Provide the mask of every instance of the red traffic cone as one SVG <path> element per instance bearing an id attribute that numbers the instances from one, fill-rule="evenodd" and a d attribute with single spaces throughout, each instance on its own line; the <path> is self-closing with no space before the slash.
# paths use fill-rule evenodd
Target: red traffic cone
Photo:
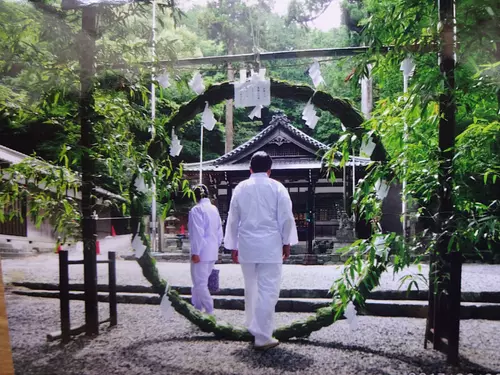
<path id="1" fill-rule="evenodd" d="M 96 254 L 99 255 L 100 255 L 100 246 L 99 241 L 96 241 Z"/>
<path id="2" fill-rule="evenodd" d="M 113 225 L 111 227 L 111 236 L 114 237 L 116 236 L 116 232 Z"/>

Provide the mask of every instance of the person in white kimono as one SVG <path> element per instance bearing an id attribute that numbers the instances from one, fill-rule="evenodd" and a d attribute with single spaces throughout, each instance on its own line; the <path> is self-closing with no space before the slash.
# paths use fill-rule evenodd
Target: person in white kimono
<path id="1" fill-rule="evenodd" d="M 223 234 L 220 216 L 217 208 L 212 204 L 208 198 L 208 188 L 204 185 L 198 185 L 194 190 L 195 197 L 197 204 L 189 211 L 188 227 L 191 250 L 191 276 L 193 285 L 192 290 L 192 303 L 195 308 L 208 314 L 213 314 L 213 300 L 208 288 L 208 280 L 218 256 L 218 251 L 223 239 Z"/>
<path id="2" fill-rule="evenodd" d="M 225 248 L 232 250 L 233 262 L 241 264 L 245 285 L 245 304 L 246 326 L 255 339 L 254 348 L 258 350 L 266 350 L 276 346 L 280 343 L 272 336 L 274 328 L 274 317 L 275 307 L 279 297 L 282 271 L 282 262 L 290 256 L 290 246 L 298 242 L 297 230 L 292 210 L 292 203 L 287 189 L 279 182 L 270 178 L 272 162 L 271 158 L 266 152 L 261 151 L 254 154 L 251 159 L 250 165 L 251 177 L 242 182 L 235 188 L 230 205 L 224 242 Z"/>

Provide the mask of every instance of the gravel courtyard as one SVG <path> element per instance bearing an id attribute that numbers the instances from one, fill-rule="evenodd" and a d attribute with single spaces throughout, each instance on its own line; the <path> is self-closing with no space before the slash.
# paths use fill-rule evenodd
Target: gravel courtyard
<path id="1" fill-rule="evenodd" d="M 199 331 L 182 317 L 176 314 L 168 320 L 160 316 L 158 306 L 119 305 L 119 325 L 112 329 L 104 329 L 100 336 L 91 340 L 81 336 L 62 349 L 57 343 L 46 343 L 45 334 L 58 329 L 58 301 L 18 296 L 7 293 L 7 301 L 9 321 L 16 373 L 25 375 L 32 374 L 170 374 L 174 375 L 243 374 L 261 375 L 274 374 L 367 374 L 454 373 L 500 373 L 500 340 L 498 336 L 500 322 L 480 321 L 462 321 L 461 345 L 462 363 L 460 368 L 451 368 L 444 365 L 444 355 L 423 347 L 424 319 L 361 317 L 359 328 L 351 333 L 346 322 L 342 321 L 313 334 L 308 340 L 283 343 L 277 348 L 265 353 L 255 353 L 248 343 L 221 341 Z M 234 324 L 243 321 L 243 313 L 239 311 L 216 311 L 217 318 Z M 83 318 L 83 302 L 71 302 L 73 324 L 81 323 Z M 278 325 L 302 317 L 301 314 L 277 314 Z M 102 318 L 108 317 L 107 304 L 100 304 Z"/>
<path id="2" fill-rule="evenodd" d="M 7 288 L 7 305 L 16 374 L 180 374 L 257 374 L 397 374 L 426 373 L 500 374 L 500 321 L 466 320 L 461 323 L 461 350 L 462 360 L 460 368 L 447 368 L 443 354 L 422 347 L 426 320 L 406 318 L 389 318 L 360 316 L 360 327 L 352 333 L 344 320 L 311 335 L 308 340 L 283 343 L 277 348 L 266 353 L 255 353 L 248 343 L 220 341 L 202 332 L 176 313 L 168 320 L 160 315 L 158 306 L 118 304 L 119 325 L 111 330 L 104 326 L 100 337 L 92 339 L 80 336 L 65 347 L 46 342 L 46 333 L 59 330 L 59 301 L 15 295 Z M 2 260 L 4 282 L 23 281 L 58 282 L 58 270 L 57 255 L 46 254 L 26 259 Z M 282 288 L 328 288 L 341 271 L 339 266 L 309 266 L 287 265 L 284 269 Z M 462 287 L 464 291 L 500 291 L 500 266 L 464 264 Z M 159 263 L 158 267 L 162 276 L 175 285 L 190 285 L 189 265 L 181 263 Z M 119 260 L 117 264 L 118 284 L 148 285 L 136 262 Z M 220 287 L 227 288 L 244 286 L 241 271 L 238 265 L 217 265 L 221 271 Z M 243 322 L 243 311 L 216 310 L 217 319 L 236 324 Z M 84 323 L 83 302 L 71 301 L 72 326 Z M 388 273 L 383 277 L 380 289 L 398 289 L 400 274 L 395 277 Z M 304 317 L 304 314 L 281 313 L 276 316 L 279 325 Z M 71 282 L 83 282 L 83 271 L 81 266 L 70 266 Z M 107 283 L 106 267 L 99 266 L 99 281 Z M 108 318 L 108 305 L 100 304 L 100 313 L 103 319 Z M 424 264 L 421 271 L 426 276 L 428 269 Z M 409 272 L 419 272 L 414 266 Z M 71 258 L 75 259 L 79 256 L 72 253 Z"/>

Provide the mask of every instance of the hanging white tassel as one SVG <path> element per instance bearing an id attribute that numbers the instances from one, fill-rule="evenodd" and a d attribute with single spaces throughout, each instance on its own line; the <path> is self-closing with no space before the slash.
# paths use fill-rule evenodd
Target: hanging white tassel
<path id="1" fill-rule="evenodd" d="M 206 102 L 206 104 L 202 117 L 201 121 L 203 126 L 208 130 L 211 131 L 214 127 L 217 121 L 216 120 L 212 111 L 209 106 L 209 102 Z"/>
<path id="2" fill-rule="evenodd" d="M 201 74 L 197 71 L 193 76 L 193 77 L 189 82 L 189 87 L 195 92 L 199 95 L 205 90 L 205 88 Z"/>

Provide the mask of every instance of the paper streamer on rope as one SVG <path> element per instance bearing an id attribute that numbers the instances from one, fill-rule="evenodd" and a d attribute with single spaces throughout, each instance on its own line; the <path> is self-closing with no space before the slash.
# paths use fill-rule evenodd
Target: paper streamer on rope
<path id="1" fill-rule="evenodd" d="M 209 131 L 213 130 L 214 127 L 217 121 L 216 120 L 212 111 L 209 106 L 209 102 L 206 102 L 206 104 L 205 108 L 203 112 L 201 121 L 203 126 Z"/>
<path id="2" fill-rule="evenodd" d="M 321 83 L 324 83 L 324 80 L 321 74 L 319 61 L 315 61 L 309 68 L 308 72 L 313 82 L 313 84 L 317 89 Z"/>
<path id="3" fill-rule="evenodd" d="M 162 316 L 166 319 L 170 319 L 173 315 L 173 309 L 170 301 L 167 294 L 168 284 L 166 288 L 166 289 L 161 301 L 160 306 L 160 312 Z"/>
<path id="4" fill-rule="evenodd" d="M 316 112 L 314 106 L 311 102 L 311 98 L 307 103 L 302 113 L 302 119 L 305 120 L 307 126 L 308 126 L 312 129 L 314 129 L 320 117 L 316 116 Z"/>
<path id="5" fill-rule="evenodd" d="M 271 103 L 270 80 L 265 78 L 266 69 L 260 69 L 258 73 L 252 71 L 250 78 L 246 78 L 246 70 L 244 75 L 240 70 L 240 81 L 234 83 L 234 106 L 237 108 L 263 106 L 267 106 Z"/>
<path id="6" fill-rule="evenodd" d="M 358 328 L 358 318 L 356 309 L 352 301 L 350 301 L 346 307 L 345 312 L 344 310 L 344 315 L 347 320 L 349 325 L 350 331 L 355 330 Z"/>
<path id="7" fill-rule="evenodd" d="M 146 247 L 143 243 L 140 237 L 140 231 L 139 233 L 140 225 L 139 223 L 138 227 L 137 232 L 131 244 L 132 247 L 135 253 L 135 257 L 138 259 L 142 257 L 146 249 Z"/>
<path id="8" fill-rule="evenodd" d="M 261 118 L 261 111 L 263 107 L 262 105 L 258 105 L 251 111 L 248 117 L 251 119 L 252 119 L 256 118 L 254 117 Z"/>
<path id="9" fill-rule="evenodd" d="M 189 82 L 189 87 L 195 92 L 199 95 L 205 90 L 205 88 L 201 74 L 197 71 L 193 76 L 193 77 Z"/>
<path id="10" fill-rule="evenodd" d="M 134 182 L 134 186 L 135 186 L 138 192 L 145 193 L 147 192 L 147 188 L 143 177 L 139 175 L 140 176 L 137 176 Z"/>
<path id="11" fill-rule="evenodd" d="M 371 137 L 366 138 L 368 139 L 363 139 L 362 144 L 360 150 L 360 156 L 366 157 L 370 158 L 375 148 L 376 144 L 373 142 Z"/>
<path id="12" fill-rule="evenodd" d="M 170 85 L 169 77 L 168 73 L 164 73 L 156 78 L 161 87 L 165 89 L 171 86 Z"/>
<path id="13" fill-rule="evenodd" d="M 389 186 L 385 180 L 380 179 L 375 183 L 375 187 L 377 198 L 381 200 L 386 199 L 384 198 L 388 195 L 389 187 Z"/>
<path id="14" fill-rule="evenodd" d="M 179 155 L 183 147 L 181 144 L 179 139 L 175 133 L 174 129 L 172 129 L 171 142 L 170 151 L 170 155 L 173 157 L 175 157 Z"/>

